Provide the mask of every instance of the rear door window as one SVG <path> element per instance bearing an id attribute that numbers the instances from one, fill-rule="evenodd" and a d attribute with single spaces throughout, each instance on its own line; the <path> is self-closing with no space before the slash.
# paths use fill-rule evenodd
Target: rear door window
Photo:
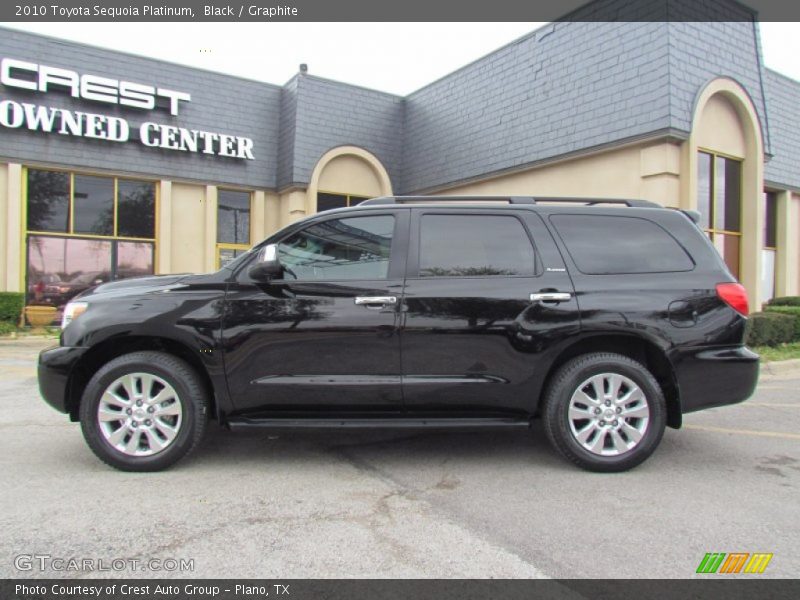
<path id="1" fill-rule="evenodd" d="M 647 219 L 635 217 L 600 215 L 551 215 L 550 220 L 566 246 L 571 257 L 580 272 L 591 275 L 653 273 L 688 271 L 694 269 L 694 263 L 683 247 L 661 226 Z"/>
<path id="2" fill-rule="evenodd" d="M 427 214 L 422 216 L 420 230 L 419 277 L 477 277 L 500 276 L 533 276 L 535 272 L 534 250 L 526 230 L 520 220 L 512 216 L 488 215 L 443 215 Z"/>

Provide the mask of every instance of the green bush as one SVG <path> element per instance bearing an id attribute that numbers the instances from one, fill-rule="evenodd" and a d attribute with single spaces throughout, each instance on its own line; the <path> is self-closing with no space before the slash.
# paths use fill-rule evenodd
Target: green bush
<path id="1" fill-rule="evenodd" d="M 770 306 L 787 306 L 800 307 L 800 296 L 789 296 L 785 297 L 780 297 L 771 299 L 767 304 Z"/>
<path id="2" fill-rule="evenodd" d="M 793 317 L 795 321 L 794 334 L 793 341 L 800 341 L 800 306 L 795 306 L 781 305 L 775 306 L 769 305 L 765 307 L 765 312 L 776 314 L 781 314 Z"/>
<path id="3" fill-rule="evenodd" d="M 24 305 L 24 294 L 16 292 L 0 292 L 0 321 L 10 322 L 15 324 L 19 321 Z"/>
<path id="4" fill-rule="evenodd" d="M 796 319 L 793 315 L 770 311 L 751 314 L 748 320 L 745 339 L 748 346 L 775 346 L 792 341 L 795 335 Z"/>

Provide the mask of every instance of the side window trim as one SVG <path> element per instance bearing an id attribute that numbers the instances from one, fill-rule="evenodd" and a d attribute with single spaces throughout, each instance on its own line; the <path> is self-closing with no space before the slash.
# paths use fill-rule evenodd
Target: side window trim
<path id="1" fill-rule="evenodd" d="M 412 208 L 413 216 L 408 245 L 407 279 L 421 280 L 442 279 L 454 279 L 461 280 L 495 278 L 500 276 L 473 275 L 469 276 L 452 275 L 432 276 L 420 276 L 420 252 L 422 220 L 424 216 L 432 215 L 447 216 L 497 216 L 514 218 L 520 223 L 533 251 L 533 275 L 510 275 L 505 277 L 522 278 L 540 277 L 543 271 L 542 266 L 540 252 L 533 235 L 526 221 L 518 211 L 501 211 L 489 209 L 465 210 L 461 207 L 449 209 L 434 208 Z"/>

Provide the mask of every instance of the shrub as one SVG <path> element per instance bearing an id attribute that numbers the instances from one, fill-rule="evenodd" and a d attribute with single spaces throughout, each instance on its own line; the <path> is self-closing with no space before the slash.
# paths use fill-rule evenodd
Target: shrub
<path id="1" fill-rule="evenodd" d="M 776 312 L 761 312 L 751 314 L 748 320 L 745 338 L 747 344 L 751 346 L 775 346 L 792 341 L 795 334 L 795 316 Z"/>
<path id="2" fill-rule="evenodd" d="M 793 317 L 795 322 L 794 331 L 794 336 L 792 341 L 800 341 L 800 306 L 780 305 L 776 306 L 769 305 L 765 307 L 765 312 L 773 314 L 778 314 L 787 315 Z"/>
<path id="3" fill-rule="evenodd" d="M 770 306 L 789 306 L 800 307 L 800 296 L 789 296 L 785 297 L 780 297 L 771 299 L 767 304 Z"/>
<path id="4" fill-rule="evenodd" d="M 0 321 L 10 322 L 15 324 L 19 321 L 24 305 L 24 294 L 16 292 L 0 292 Z"/>

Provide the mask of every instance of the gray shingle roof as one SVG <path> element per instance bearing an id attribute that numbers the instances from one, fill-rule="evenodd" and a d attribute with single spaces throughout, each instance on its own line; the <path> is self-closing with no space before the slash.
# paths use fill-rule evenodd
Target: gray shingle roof
<path id="1" fill-rule="evenodd" d="M 297 75 L 282 87 L 12 30 L 1 30 L 0 55 L 191 92 L 193 101 L 182 108 L 180 116 L 136 114 L 108 105 L 98 105 L 98 112 L 127 117 L 133 126 L 148 118 L 181 126 L 249 136 L 255 140 L 256 161 L 238 161 L 143 148 L 138 144 L 118 144 L 109 152 L 109 143 L 4 128 L 0 141 L 0 156 L 25 161 L 236 184 L 273 189 L 307 184 L 318 158 L 333 147 L 348 144 L 368 149 L 387 167 L 395 193 L 415 193 L 514 169 L 623 141 L 664 134 L 687 136 L 697 94 L 710 79 L 726 75 L 741 83 L 753 99 L 765 133 L 766 151 L 776 154 L 765 170 L 769 181 L 800 187 L 800 141 L 792 126 L 798 122 L 797 83 L 762 68 L 756 22 L 606 22 L 566 21 L 547 25 L 404 97 L 306 75 Z M 10 88 L 2 88 L 3 97 L 87 111 L 87 103 L 62 94 L 34 95 Z M 767 115 L 766 88 L 771 108 Z"/>
<path id="2" fill-rule="evenodd" d="M 774 156 L 765 166 L 765 180 L 771 184 L 785 185 L 800 191 L 800 130 L 797 126 L 800 122 L 800 82 L 794 80 L 765 68 L 765 89 L 769 110 L 769 122 Z"/>
<path id="3" fill-rule="evenodd" d="M 715 77 L 730 76 L 742 84 L 749 92 L 763 123 L 766 112 L 761 86 L 757 32 L 753 22 L 658 23 L 563 22 L 541 29 L 410 95 L 407 99 L 405 155 L 402 184 L 403 192 L 414 192 L 513 168 L 658 131 L 689 132 L 695 99 L 703 85 Z"/>
<path id="4" fill-rule="evenodd" d="M 138 143 L 116 143 L 42 132 L 33 133 L 25 129 L 1 129 L 0 134 L 0 156 L 26 162 L 45 163 L 89 169 L 107 169 L 115 172 L 192 179 L 253 187 L 274 188 L 277 156 L 278 119 L 281 87 L 152 59 L 8 29 L 0 29 L 0 55 L 76 71 L 81 74 L 92 74 L 191 93 L 191 102 L 181 104 L 178 116 L 171 116 L 165 111 L 143 111 L 72 98 L 68 93 L 57 91 L 41 94 L 0 86 L 3 99 L 121 117 L 130 121 L 132 139 L 138 136 L 137 128 L 142 122 L 150 121 L 194 129 L 251 137 L 254 141 L 254 160 L 240 160 L 145 147 Z"/>
<path id="5" fill-rule="evenodd" d="M 690 131 L 695 101 L 700 91 L 710 80 L 720 77 L 728 77 L 738 82 L 750 95 L 760 119 L 764 139 L 765 153 L 770 154 L 771 148 L 768 126 L 768 114 L 762 87 L 762 67 L 760 59 L 760 44 L 757 25 L 753 22 L 677 22 L 669 24 L 671 126 L 682 131 Z"/>
<path id="6" fill-rule="evenodd" d="M 291 173 L 281 173 L 279 188 L 292 183 L 308 183 L 314 167 L 324 153 L 336 146 L 347 145 L 359 146 L 375 154 L 388 171 L 394 190 L 398 185 L 402 146 L 403 116 L 403 98 L 394 95 L 332 81 L 308 75 L 298 75 L 297 80 L 295 133 L 292 152 L 293 156 Z M 288 149 L 282 148 L 282 155 Z"/>

